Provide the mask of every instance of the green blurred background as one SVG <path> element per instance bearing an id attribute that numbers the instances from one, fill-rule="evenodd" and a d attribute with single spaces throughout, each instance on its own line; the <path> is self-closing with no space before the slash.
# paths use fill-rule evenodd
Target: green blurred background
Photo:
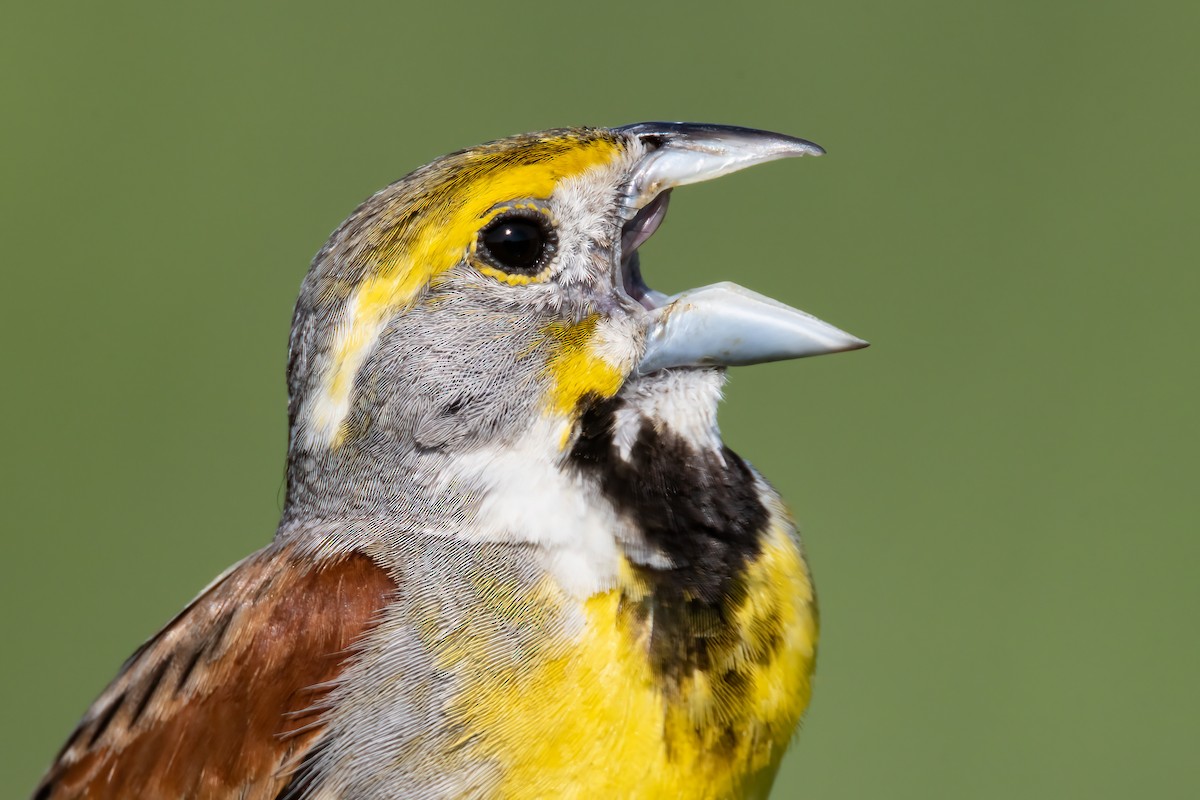
<path id="1" fill-rule="evenodd" d="M 280 508 L 285 440 L 284 359 L 291 306 L 306 265 L 329 231 L 367 194 L 442 152 L 539 127 L 675 119 L 734 123 L 800 134 L 827 146 L 829 157 L 773 165 L 676 193 L 671 220 L 642 254 L 652 285 L 669 291 L 730 278 L 798 305 L 875 343 L 863 353 L 734 371 L 722 418 L 728 440 L 781 488 L 802 520 L 823 603 L 823 640 L 814 705 L 777 784 L 776 798 L 1194 798 L 1200 791 L 1196 369 L 1198 6 L 1193 3 L 917 2 L 606 4 L 208 4 L 192 11 L 153 2 L 10 7 L 0 39 L 4 312 L 2 413 L 4 512 L 1 797 L 26 795 L 74 722 L 129 652 L 226 565 L 269 540 Z"/>

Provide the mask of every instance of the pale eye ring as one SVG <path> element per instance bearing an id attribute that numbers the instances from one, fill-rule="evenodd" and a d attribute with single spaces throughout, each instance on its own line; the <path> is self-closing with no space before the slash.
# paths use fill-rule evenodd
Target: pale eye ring
<path id="1" fill-rule="evenodd" d="M 497 215 L 480 232 L 476 252 L 485 263 L 506 273 L 517 275 L 532 276 L 541 272 L 552 260 L 558 245 L 556 232 L 545 215 L 534 209 L 512 209 Z"/>

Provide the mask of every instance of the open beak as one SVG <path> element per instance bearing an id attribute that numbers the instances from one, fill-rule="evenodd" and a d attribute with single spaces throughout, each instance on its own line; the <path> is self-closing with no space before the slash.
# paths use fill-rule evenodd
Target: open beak
<path id="1" fill-rule="evenodd" d="M 801 311 L 733 283 L 725 282 L 686 291 L 670 297 L 649 288 L 642 278 L 637 249 L 663 222 L 671 188 L 716 178 L 761 163 L 790 157 L 823 155 L 824 151 L 816 144 L 790 136 L 737 127 L 702 124 L 654 122 L 623 126 L 616 131 L 639 138 L 650 150 L 633 169 L 622 193 L 620 212 L 625 221 L 621 244 L 621 278 L 625 292 L 649 311 L 645 353 L 637 369 L 640 375 L 675 367 L 734 366 L 790 359 L 864 348 L 868 343 Z"/>

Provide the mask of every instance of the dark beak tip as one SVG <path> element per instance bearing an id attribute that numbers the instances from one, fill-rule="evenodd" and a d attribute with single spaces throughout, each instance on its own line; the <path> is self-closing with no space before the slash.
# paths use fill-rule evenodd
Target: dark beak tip
<path id="1" fill-rule="evenodd" d="M 795 154 L 816 156 L 823 155 L 828 151 L 816 143 L 797 137 L 748 127 L 707 123 L 651 121 L 619 126 L 611 130 L 648 140 L 662 140 L 696 138 L 723 137 L 749 139 L 771 139 L 796 145 L 800 150 Z"/>

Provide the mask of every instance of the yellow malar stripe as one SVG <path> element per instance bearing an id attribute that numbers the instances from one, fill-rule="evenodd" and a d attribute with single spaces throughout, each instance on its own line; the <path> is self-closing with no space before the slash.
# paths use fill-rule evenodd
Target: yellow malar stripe
<path id="1" fill-rule="evenodd" d="M 623 365 L 614 365 L 596 351 L 599 316 L 592 315 L 575 324 L 553 323 L 543 330 L 550 341 L 550 352 L 545 374 L 552 380 L 545 407 L 549 413 L 571 419 L 578 415 L 582 399 L 586 397 L 607 398 L 613 396 L 621 387 L 624 377 Z"/>

